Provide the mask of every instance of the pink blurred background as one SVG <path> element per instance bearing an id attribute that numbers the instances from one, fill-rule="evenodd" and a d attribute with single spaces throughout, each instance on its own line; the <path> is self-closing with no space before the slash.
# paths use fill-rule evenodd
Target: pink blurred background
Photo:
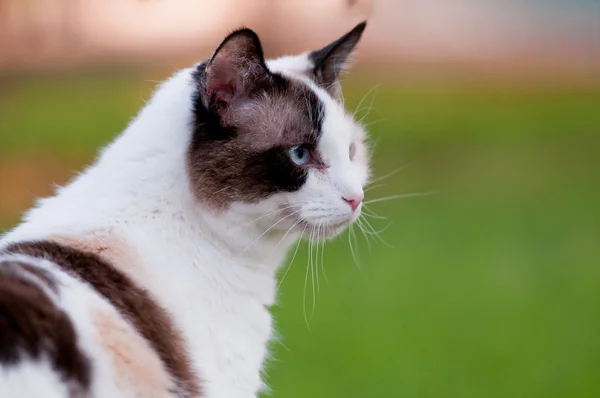
<path id="1" fill-rule="evenodd" d="M 517 0 L 278 0 L 26 0 L 0 0 L 0 70 L 62 68 L 102 63 L 175 62 L 185 63 L 206 57 L 228 31 L 243 25 L 256 30 L 262 38 L 268 56 L 304 50 L 324 44 L 362 20 L 368 19 L 370 24 L 358 54 L 362 64 L 401 65 L 417 69 L 427 67 L 451 67 L 456 71 L 491 73 L 532 78 L 596 79 L 600 71 L 600 3 L 595 1 Z"/>

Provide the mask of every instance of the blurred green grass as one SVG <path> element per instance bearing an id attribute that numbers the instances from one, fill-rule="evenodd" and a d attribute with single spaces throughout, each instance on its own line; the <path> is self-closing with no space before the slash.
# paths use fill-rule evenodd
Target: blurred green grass
<path id="1" fill-rule="evenodd" d="M 281 342 L 274 342 L 266 377 L 276 397 L 570 397 L 600 397 L 600 156 L 600 92 L 599 88 L 540 87 L 409 82 L 383 84 L 366 97 L 359 108 L 374 106 L 365 119 L 376 145 L 374 163 L 376 176 L 403 169 L 383 181 L 385 185 L 369 191 L 367 200 L 396 194 L 437 190 L 435 195 L 371 204 L 369 209 L 393 222 L 381 235 L 389 247 L 369 235 L 370 243 L 358 238 L 359 267 L 354 264 L 346 234 L 325 247 L 324 259 L 327 281 L 322 273 L 313 314 L 310 273 L 306 297 L 306 322 L 303 301 L 308 260 L 307 245 L 302 246 L 281 287 L 279 304 L 273 309 Z M 27 77 L 0 80 L 0 158 L 26 156 L 32 159 L 42 154 L 91 162 L 95 150 L 124 128 L 154 87 L 144 76 L 116 71 L 105 74 Z M 353 110 L 373 85 L 352 77 L 346 87 L 348 109 Z M 0 214 L 6 228 L 17 221 L 17 214 Z M 376 229 L 386 227 L 387 220 L 370 219 Z M 0 187 L 6 195 L 11 187 Z M 357 112 L 360 119 L 368 110 Z"/>

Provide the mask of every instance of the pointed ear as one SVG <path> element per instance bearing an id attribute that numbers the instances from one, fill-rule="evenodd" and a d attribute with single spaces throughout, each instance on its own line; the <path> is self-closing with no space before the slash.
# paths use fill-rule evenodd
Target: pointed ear
<path id="1" fill-rule="evenodd" d="M 347 64 L 350 56 L 354 50 L 366 27 L 366 21 L 359 24 L 352 30 L 337 40 L 323 48 L 309 54 L 309 58 L 313 61 L 314 66 L 313 77 L 320 86 L 326 89 L 334 88 L 336 91 L 339 74 L 343 71 Z"/>
<path id="2" fill-rule="evenodd" d="M 270 74 L 265 64 L 263 52 L 259 38 L 252 30 L 244 28 L 236 31 L 227 36 L 209 60 L 205 69 L 204 92 L 206 103 L 214 103 L 220 106 L 227 106 L 235 102 L 249 98 L 253 94 L 270 81 Z"/>

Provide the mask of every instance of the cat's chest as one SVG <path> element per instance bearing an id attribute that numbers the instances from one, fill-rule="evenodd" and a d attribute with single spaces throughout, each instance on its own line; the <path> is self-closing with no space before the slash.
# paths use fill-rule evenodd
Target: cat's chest
<path id="1" fill-rule="evenodd" d="M 186 339 L 192 360 L 195 366 L 207 397 L 254 397 L 263 386 L 260 375 L 267 352 L 267 344 L 272 335 L 272 322 L 271 315 L 264 305 L 273 301 L 275 281 L 274 276 L 245 274 L 242 270 L 232 271 L 232 264 L 227 263 L 227 259 L 206 255 L 201 251 L 188 252 L 182 250 L 170 254 L 170 266 L 179 270 L 177 275 L 169 274 L 168 269 L 157 264 L 162 256 L 157 253 L 151 260 L 158 271 L 155 281 L 170 278 L 172 282 L 160 289 L 161 295 Z"/>
<path id="2" fill-rule="evenodd" d="M 208 397 L 252 397 L 262 388 L 261 373 L 265 357 L 267 356 L 267 344 L 272 335 L 272 325 L 271 316 L 265 307 L 256 301 L 224 294 L 220 297 L 202 297 L 203 304 L 188 306 L 187 314 L 181 318 L 181 324 L 189 341 L 190 353 Z"/>
<path id="3" fill-rule="evenodd" d="M 262 381 L 260 376 L 267 352 L 267 344 L 272 334 L 270 313 L 265 309 L 249 305 L 239 306 L 236 317 L 227 313 L 215 314 L 221 306 L 215 306 L 211 312 L 214 316 L 209 320 L 195 319 L 189 319 L 186 323 L 186 328 L 194 337 L 190 342 L 190 351 L 194 361 L 198 367 L 200 377 L 204 384 L 208 397 L 253 397 L 262 387 Z"/>

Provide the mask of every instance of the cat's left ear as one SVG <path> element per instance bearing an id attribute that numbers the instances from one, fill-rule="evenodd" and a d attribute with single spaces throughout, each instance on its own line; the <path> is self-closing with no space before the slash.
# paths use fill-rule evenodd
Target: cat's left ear
<path id="1" fill-rule="evenodd" d="M 359 24 L 353 29 L 337 40 L 321 49 L 313 52 L 309 53 L 309 58 L 313 63 L 314 67 L 313 72 L 313 79 L 322 87 L 329 91 L 333 94 L 338 95 L 338 80 L 339 76 L 347 66 L 349 59 L 361 37 L 366 27 L 366 21 Z"/>
<path id="2" fill-rule="evenodd" d="M 256 33 L 249 29 L 245 28 L 236 31 L 227 36 L 211 57 L 205 69 L 204 94 L 207 102 L 213 102 L 221 109 L 231 108 L 251 97 L 270 83 L 270 74 L 266 66 L 260 41 Z"/>

